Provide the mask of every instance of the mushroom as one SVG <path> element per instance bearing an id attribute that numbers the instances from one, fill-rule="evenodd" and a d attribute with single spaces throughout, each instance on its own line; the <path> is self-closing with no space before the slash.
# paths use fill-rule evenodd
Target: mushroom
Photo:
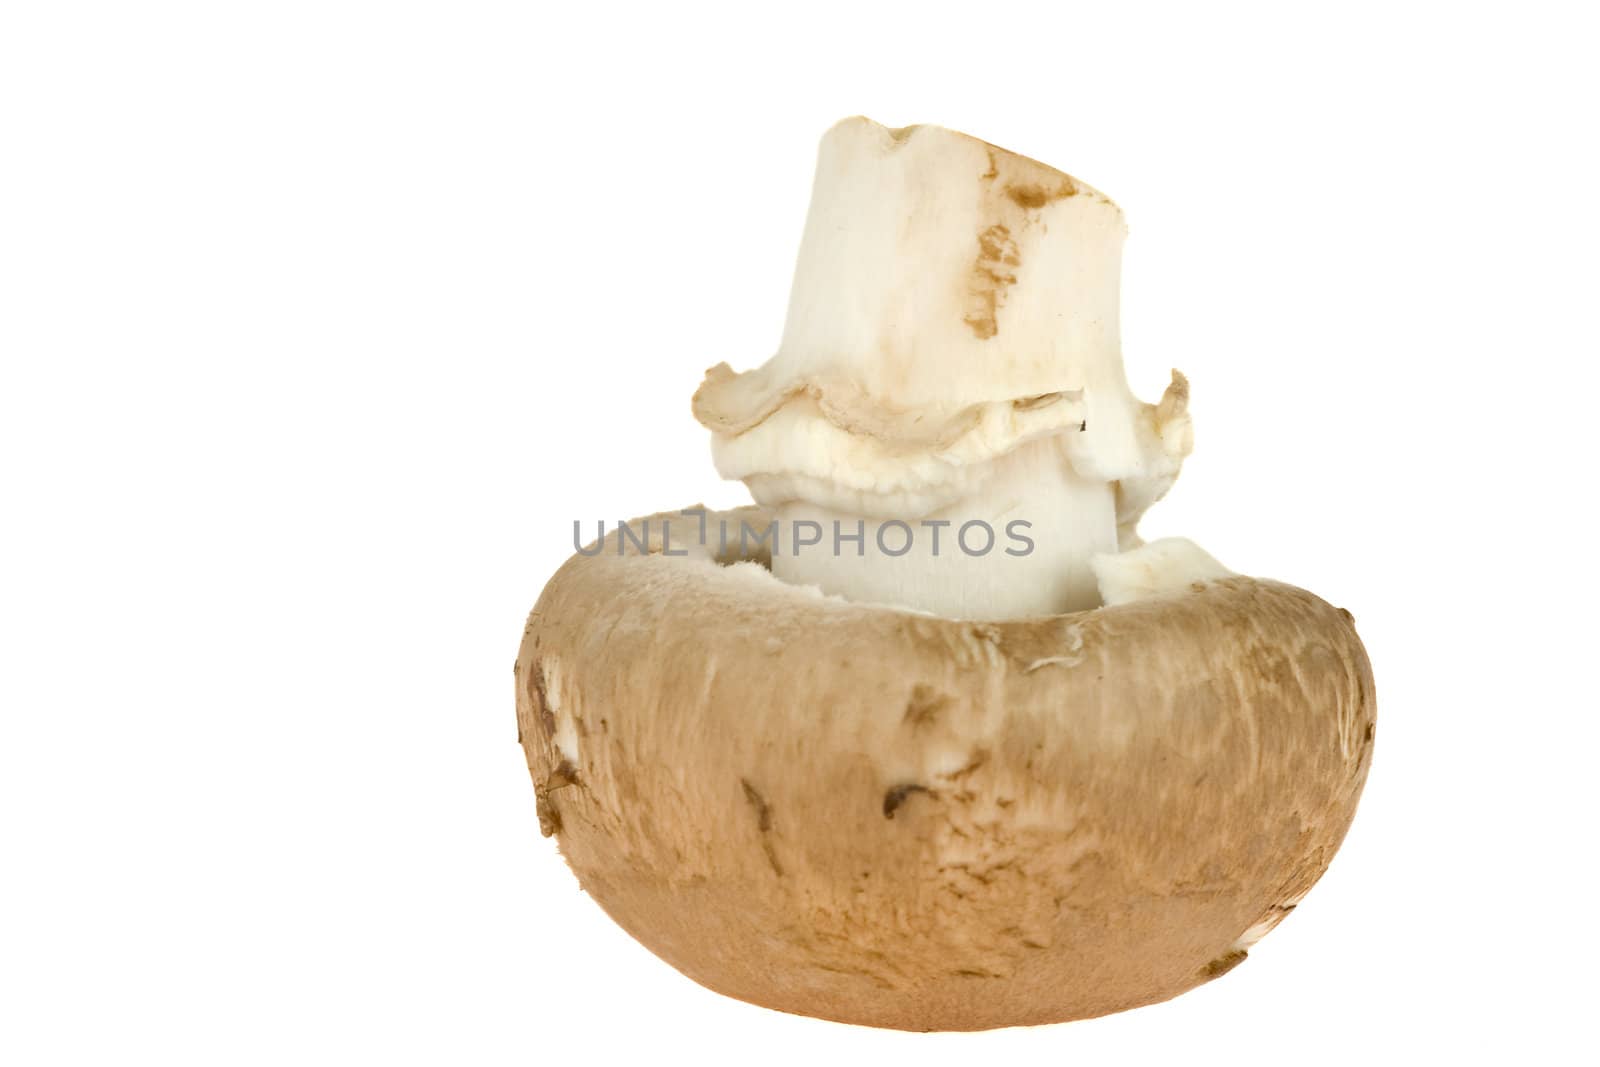
<path id="1" fill-rule="evenodd" d="M 718 514 L 697 508 L 635 520 L 579 551 L 549 581 L 528 622 L 516 667 L 519 733 L 535 783 L 539 820 L 592 898 L 644 945 L 702 985 L 760 1005 L 829 1019 L 910 1030 L 968 1030 L 1081 1019 L 1163 1000 L 1224 973 L 1296 905 L 1325 870 L 1350 823 L 1371 761 L 1375 708 L 1371 670 L 1349 613 L 1287 584 L 1236 575 L 1188 540 L 1138 541 L 1136 520 L 1171 484 L 1190 445 L 1186 382 L 1178 374 L 1159 404 L 1139 404 L 1127 389 L 1117 342 L 1116 295 L 1123 217 L 1106 196 L 1046 166 L 936 126 L 893 130 L 852 118 L 825 136 L 783 342 L 771 362 L 744 375 L 713 367 L 694 400 L 722 475 L 745 480 L 758 505 Z M 1035 550 L 968 552 L 959 532 L 984 526 L 1004 536 L 1016 521 Z"/>

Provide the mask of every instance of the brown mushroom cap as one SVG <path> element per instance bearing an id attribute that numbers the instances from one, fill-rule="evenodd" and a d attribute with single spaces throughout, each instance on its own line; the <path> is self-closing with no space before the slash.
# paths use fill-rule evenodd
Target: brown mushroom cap
<path id="1" fill-rule="evenodd" d="M 574 556 L 547 585 L 528 623 L 516 670 L 520 735 L 536 785 L 540 817 L 588 893 L 635 938 L 691 978 L 719 992 L 768 1007 L 847 1022 L 912 1030 L 970 1030 L 1081 1019 L 1167 999 L 1226 971 L 1305 894 L 1326 868 L 1349 826 L 1371 759 L 1375 708 L 1371 668 L 1348 613 L 1290 585 L 1239 577 L 1197 584 L 1187 593 L 1050 618 L 1000 623 L 961 622 L 828 598 L 778 582 L 756 564 L 720 565 L 706 549 L 618 553 L 614 533 L 597 556 Z"/>

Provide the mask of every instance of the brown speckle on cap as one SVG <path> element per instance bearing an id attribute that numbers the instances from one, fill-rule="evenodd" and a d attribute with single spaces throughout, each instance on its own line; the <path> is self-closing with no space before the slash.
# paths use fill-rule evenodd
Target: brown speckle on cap
<path id="1" fill-rule="evenodd" d="M 893 819 L 895 813 L 912 793 L 932 793 L 927 787 L 919 784 L 902 784 L 887 790 L 883 797 L 882 810 L 885 818 Z"/>
<path id="2" fill-rule="evenodd" d="M 1213 960 L 1202 969 L 1201 974 L 1203 978 L 1209 980 L 1222 976 L 1236 967 L 1247 958 L 1248 952 L 1244 950 L 1235 950 Z"/>
<path id="3" fill-rule="evenodd" d="M 775 847 L 770 836 L 773 828 L 771 807 L 761 793 L 747 780 L 741 778 L 740 783 L 746 800 L 755 810 L 757 818 L 757 827 L 761 837 L 762 846 L 768 862 L 775 874 L 782 878 L 784 872 L 777 857 Z"/>
<path id="4" fill-rule="evenodd" d="M 942 713 L 951 702 L 949 697 L 930 686 L 919 683 L 913 687 L 912 694 L 906 705 L 902 721 L 914 730 L 934 724 Z"/>

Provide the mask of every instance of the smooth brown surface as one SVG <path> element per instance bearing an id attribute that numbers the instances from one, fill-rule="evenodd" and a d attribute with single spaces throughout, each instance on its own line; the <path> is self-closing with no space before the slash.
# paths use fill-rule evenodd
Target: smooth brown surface
<path id="1" fill-rule="evenodd" d="M 959 622 L 827 599 L 781 584 L 753 564 L 722 567 L 698 551 L 687 559 L 616 551 L 614 534 L 598 557 L 575 556 L 551 579 L 530 618 L 516 668 L 519 732 L 535 782 L 542 829 L 554 835 L 585 890 L 625 929 L 668 962 L 713 990 L 769 1007 L 848 1022 L 915 1030 L 967 1030 L 1085 1018 L 1166 999 L 1237 966 L 1251 942 L 1292 908 L 1323 872 L 1347 830 L 1370 763 L 1375 709 L 1371 669 L 1348 614 L 1293 586 L 1239 577 L 1198 585 L 1188 594 L 1047 619 L 993 624 Z M 674 523 L 673 551 L 692 521 Z"/>

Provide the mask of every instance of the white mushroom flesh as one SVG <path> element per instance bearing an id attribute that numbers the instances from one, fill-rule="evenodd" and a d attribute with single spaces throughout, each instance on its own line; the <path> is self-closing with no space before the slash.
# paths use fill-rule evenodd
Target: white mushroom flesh
<path id="1" fill-rule="evenodd" d="M 1169 488 L 1191 446 L 1186 383 L 1178 374 L 1159 405 L 1139 403 L 1127 385 L 1120 351 L 1118 295 L 1124 226 L 1121 210 L 1103 194 L 1059 171 L 964 135 L 930 125 L 891 130 L 859 117 L 840 123 L 824 137 L 783 337 L 774 358 L 746 374 L 714 366 L 695 397 L 695 414 L 713 433 L 713 457 L 722 476 L 745 481 L 756 501 L 781 520 L 772 573 L 852 600 L 891 603 L 956 618 L 1018 618 L 1091 608 L 1105 602 L 1090 559 L 1137 546 L 1137 518 Z"/>

